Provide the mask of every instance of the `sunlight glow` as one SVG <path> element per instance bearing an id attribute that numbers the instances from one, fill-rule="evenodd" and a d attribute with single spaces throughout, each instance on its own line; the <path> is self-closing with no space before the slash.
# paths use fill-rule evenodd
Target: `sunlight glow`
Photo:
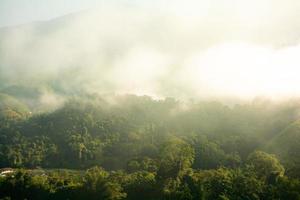
<path id="1" fill-rule="evenodd" d="M 235 43 L 230 44 L 226 44 L 210 48 L 209 50 L 191 58 L 187 64 L 191 68 L 195 70 L 194 76 L 191 74 L 198 86 L 202 86 L 209 87 L 211 93 L 223 93 L 224 95 L 233 94 L 244 97 L 251 97 L 257 95 L 269 95 L 274 97 L 279 96 L 295 96 L 300 94 L 299 87 L 300 83 L 299 74 L 300 59 L 299 57 L 300 47 L 292 47 L 284 49 L 275 50 L 247 44 Z"/>

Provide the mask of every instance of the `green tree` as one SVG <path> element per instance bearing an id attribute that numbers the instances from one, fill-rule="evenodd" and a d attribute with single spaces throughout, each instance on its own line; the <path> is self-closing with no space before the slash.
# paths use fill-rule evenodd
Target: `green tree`
<path id="1" fill-rule="evenodd" d="M 192 166 L 194 159 L 194 154 L 195 156 L 194 150 L 189 144 L 182 140 L 178 138 L 174 138 L 164 144 L 161 150 L 160 155 L 160 166 L 158 171 L 158 175 L 163 178 L 172 177 L 170 178 L 175 178 L 180 176 L 188 169 Z"/>
<path id="2" fill-rule="evenodd" d="M 285 169 L 284 168 L 280 163 L 278 159 L 277 159 L 275 155 L 266 153 L 262 151 L 256 151 L 252 153 L 248 156 L 247 163 L 248 164 L 253 166 L 255 171 L 259 177 L 266 179 L 268 179 L 271 181 L 275 181 L 270 179 L 275 179 L 279 176 L 283 176 L 284 174 Z"/>
<path id="3" fill-rule="evenodd" d="M 103 169 L 98 167 L 95 167 L 88 170 L 87 171 L 84 178 L 83 189 L 84 198 L 88 199 L 107 200 L 115 200 L 122 199 L 126 197 L 126 193 L 122 191 L 123 189 L 120 184 L 114 182 L 110 182 L 109 179 L 109 173 L 104 170 Z"/>

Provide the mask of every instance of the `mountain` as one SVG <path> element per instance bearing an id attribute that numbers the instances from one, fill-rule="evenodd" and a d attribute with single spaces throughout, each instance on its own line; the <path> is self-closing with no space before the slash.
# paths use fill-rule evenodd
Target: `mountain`
<path id="1" fill-rule="evenodd" d="M 93 93 L 130 93 L 162 97 L 168 96 L 187 99 L 192 97 L 225 96 L 219 87 L 223 88 L 223 82 L 228 84 L 228 93 L 247 93 L 236 88 L 237 84 L 242 86 L 243 78 L 235 79 L 230 71 L 239 74 L 239 71 L 253 72 L 250 68 L 243 70 L 244 63 L 235 63 L 236 53 L 246 54 L 245 59 L 253 60 L 251 56 L 259 50 L 255 45 L 282 46 L 281 35 L 288 34 L 287 39 L 291 32 L 292 26 L 285 30 L 276 29 L 276 36 L 273 30 L 276 24 L 272 27 L 240 22 L 236 23 L 233 13 L 229 10 L 225 16 L 212 14 L 205 16 L 198 11 L 189 17 L 180 9 L 165 8 L 158 9 L 128 5 L 113 6 L 105 4 L 103 7 L 83 12 L 75 13 L 47 21 L 41 21 L 14 27 L 8 27 L 0 29 L 0 89 L 17 85 L 25 86 L 29 84 L 42 85 L 48 85 L 61 92 L 75 91 Z M 219 56 L 226 59 L 220 61 L 225 67 L 224 73 L 214 58 Z M 260 37 L 248 32 L 270 33 L 273 37 Z M 246 45 L 232 44 L 232 37 Z M 221 70 L 217 78 L 214 72 Z M 227 47 L 232 50 L 228 55 Z M 220 79 L 217 83 L 214 79 Z M 253 43 L 254 47 L 248 45 Z"/>

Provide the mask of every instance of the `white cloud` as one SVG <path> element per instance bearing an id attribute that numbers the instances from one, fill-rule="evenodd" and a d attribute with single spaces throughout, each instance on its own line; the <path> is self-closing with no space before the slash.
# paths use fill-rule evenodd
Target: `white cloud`
<path id="1" fill-rule="evenodd" d="M 292 0 L 283 1 L 275 0 L 256 0 L 250 1 L 242 0 L 182 1 L 166 1 L 145 4 L 128 5 L 113 3 L 106 3 L 97 9 L 64 17 L 52 21 L 4 30 L 0 34 L 0 78 L 4 79 L 7 84 L 37 80 L 44 81 L 59 80 L 65 89 L 80 89 L 95 92 L 128 92 L 161 96 L 170 95 L 178 97 L 211 96 L 220 96 L 232 95 L 250 97 L 261 94 L 275 96 L 298 95 L 300 91 L 299 82 L 297 78 L 299 62 L 298 55 L 299 49 L 297 45 L 300 34 L 300 1 Z"/>

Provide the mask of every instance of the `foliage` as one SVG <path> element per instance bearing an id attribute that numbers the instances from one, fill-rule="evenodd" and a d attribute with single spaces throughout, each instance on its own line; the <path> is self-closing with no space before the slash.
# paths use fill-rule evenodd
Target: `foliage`
<path id="1" fill-rule="evenodd" d="M 0 168 L 12 167 L 14 172 L 0 174 L 0 199 L 137 199 L 153 200 L 166 199 L 184 200 L 205 199 L 209 200 L 224 199 L 236 200 L 275 199 L 300 200 L 299 161 L 299 123 L 297 116 L 300 106 L 296 103 L 267 104 L 258 102 L 243 105 L 237 104 L 230 107 L 216 102 L 182 102 L 169 98 L 162 100 L 155 100 L 145 96 L 141 97 L 130 95 L 107 97 L 100 97 L 95 95 L 72 97 L 61 107 L 56 110 L 47 112 L 38 112 L 19 100 L 2 93 L 0 99 Z"/>

